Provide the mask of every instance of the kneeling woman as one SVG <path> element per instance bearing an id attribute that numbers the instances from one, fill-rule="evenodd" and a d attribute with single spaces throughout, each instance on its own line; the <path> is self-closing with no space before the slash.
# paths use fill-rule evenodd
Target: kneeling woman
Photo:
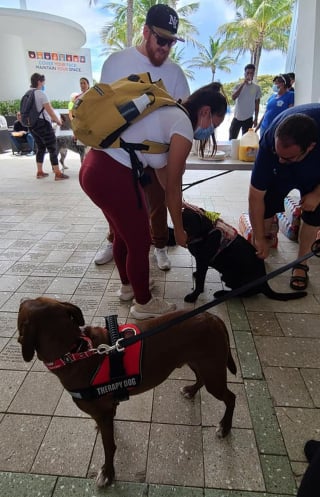
<path id="1" fill-rule="evenodd" d="M 122 285 L 119 292 L 120 299 L 127 300 L 134 297 L 136 301 L 129 311 L 135 319 L 144 319 L 157 316 L 174 310 L 176 306 L 160 298 L 152 297 L 149 286 L 149 253 L 151 241 L 148 211 L 141 183 L 135 184 L 133 178 L 131 160 L 128 152 L 121 148 L 109 148 L 101 150 L 91 149 L 86 156 L 80 170 L 80 185 L 91 199 L 102 211 L 115 235 L 113 245 L 114 260 L 118 269 Z M 214 130 L 223 120 L 227 109 L 227 102 L 218 84 L 212 83 L 195 91 L 183 104 L 187 112 L 178 107 L 163 107 L 156 110 L 129 127 L 121 136 L 125 142 L 140 143 L 146 140 L 169 144 L 168 152 L 161 154 L 136 153 L 143 166 L 150 166 L 155 169 L 158 178 L 165 191 L 167 205 L 173 224 L 176 243 L 185 247 L 188 240 L 182 224 L 182 181 L 186 160 L 191 150 L 193 139 L 200 140 L 200 151 L 211 136 L 216 149 Z"/>

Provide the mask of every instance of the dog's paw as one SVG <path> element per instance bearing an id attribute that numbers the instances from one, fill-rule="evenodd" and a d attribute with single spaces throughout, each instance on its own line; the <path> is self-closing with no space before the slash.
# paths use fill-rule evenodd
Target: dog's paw
<path id="1" fill-rule="evenodd" d="M 107 476 L 107 475 L 103 466 L 99 471 L 96 478 L 96 484 L 98 488 L 103 488 L 112 484 L 114 476 Z"/>
<path id="2" fill-rule="evenodd" d="M 198 292 L 190 292 L 192 293 L 188 294 L 184 297 L 184 301 L 187 302 L 192 303 L 196 301 L 199 295 Z"/>
<path id="3" fill-rule="evenodd" d="M 224 427 L 220 422 L 219 425 L 216 430 L 216 434 L 218 438 L 224 438 L 230 433 L 231 429 L 231 427 L 229 428 Z"/>
<path id="4" fill-rule="evenodd" d="M 189 386 L 185 386 L 180 389 L 180 393 L 186 398 L 189 399 L 193 399 L 198 389 L 194 390 L 194 386 L 192 385 L 187 385 Z"/>

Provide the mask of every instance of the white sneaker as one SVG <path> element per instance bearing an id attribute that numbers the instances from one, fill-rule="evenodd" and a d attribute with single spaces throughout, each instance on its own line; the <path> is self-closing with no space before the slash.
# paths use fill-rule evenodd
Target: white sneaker
<path id="1" fill-rule="evenodd" d="M 135 319 L 141 319 L 141 320 L 158 316 L 175 310 L 177 305 L 167 302 L 164 300 L 157 297 L 152 297 L 149 302 L 143 305 L 136 303 L 130 308 L 130 312 Z"/>
<path id="2" fill-rule="evenodd" d="M 113 259 L 113 247 L 112 243 L 108 242 L 108 244 L 102 249 L 98 252 L 94 260 L 95 264 L 97 265 L 101 265 L 105 264 Z"/>
<path id="3" fill-rule="evenodd" d="M 165 271 L 169 270 L 171 267 L 171 263 L 168 257 L 167 252 L 167 247 L 163 247 L 165 248 L 156 248 L 154 249 L 154 253 L 159 269 Z"/>
<path id="4" fill-rule="evenodd" d="M 130 283 L 126 285 L 122 284 L 120 288 L 116 293 L 120 300 L 124 301 L 128 301 L 133 299 L 134 295 L 133 289 Z M 150 290 L 154 287 L 155 283 L 153 279 L 149 279 L 149 288 Z"/>

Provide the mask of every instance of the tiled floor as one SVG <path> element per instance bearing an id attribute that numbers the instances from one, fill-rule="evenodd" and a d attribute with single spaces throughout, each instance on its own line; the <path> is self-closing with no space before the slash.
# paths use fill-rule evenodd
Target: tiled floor
<path id="1" fill-rule="evenodd" d="M 272 497 L 295 496 L 297 483 L 306 466 L 303 450 L 304 442 L 310 438 L 320 439 L 319 357 L 320 353 L 319 308 L 320 296 L 319 261 L 313 258 L 308 296 L 300 301 L 285 303 L 269 300 L 261 295 L 247 299 L 230 301 L 211 309 L 226 321 L 238 367 L 237 377 L 229 376 L 230 388 L 237 396 L 232 434 L 223 440 L 216 439 L 215 430 L 224 408 L 204 390 L 191 402 L 180 396 L 179 389 L 193 378 L 187 367 L 177 371 L 164 383 L 155 389 L 120 405 L 116 419 L 116 484 L 106 491 L 106 495 L 126 497 Z M 81 307 L 87 322 L 103 324 L 103 315 L 116 312 L 122 322 L 128 319 L 129 303 L 120 303 L 115 294 L 120 282 L 113 263 L 98 267 L 92 261 L 106 235 L 106 224 L 100 212 L 81 191 L 78 182 L 79 158 L 70 152 L 68 158 L 70 180 L 55 183 L 52 176 L 36 181 L 34 158 L 12 157 L 9 153 L 0 155 L 1 180 L 0 249 L 0 497 L 60 497 L 64 496 L 91 497 L 105 493 L 97 491 L 92 477 L 102 463 L 102 447 L 93 422 L 76 408 L 54 375 L 46 371 L 41 362 L 24 363 L 16 337 L 17 311 L 21 297 L 35 297 L 43 294 L 73 302 Z M 225 220 L 237 225 L 239 216 L 247 207 L 248 172 L 234 172 L 188 190 L 185 196 L 187 200 L 223 214 Z M 183 297 L 192 287 L 192 258 L 185 249 L 174 247 L 169 250 L 173 266 L 167 274 L 158 270 L 151 255 L 152 275 L 156 282 L 155 293 L 177 303 L 179 308 L 194 308 L 183 302 Z M 268 260 L 268 271 L 296 258 L 297 245 L 280 236 L 280 244 Z M 218 274 L 211 270 L 208 275 L 205 292 L 198 301 L 198 306 L 210 300 L 214 289 L 221 288 Z M 287 291 L 289 277 L 286 272 L 270 283 L 276 289 Z M 207 176 L 205 172 L 186 172 L 186 181 Z M 46 157 L 46 170 L 50 169 Z"/>

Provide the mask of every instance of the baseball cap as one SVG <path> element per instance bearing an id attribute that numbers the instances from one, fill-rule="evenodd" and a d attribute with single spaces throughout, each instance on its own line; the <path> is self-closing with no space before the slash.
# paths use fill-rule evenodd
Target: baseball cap
<path id="1" fill-rule="evenodd" d="M 288 87 L 290 86 L 290 79 L 288 75 L 289 74 L 280 74 L 276 76 L 275 76 L 273 80 L 274 83 L 279 80 L 283 82 L 287 88 Z"/>
<path id="2" fill-rule="evenodd" d="M 149 26 L 160 36 L 170 39 L 178 40 L 184 42 L 185 40 L 177 35 L 177 33 L 179 22 L 179 18 L 175 10 L 167 5 L 161 4 L 156 4 L 151 7 L 148 12 L 146 18 L 145 24 Z"/>

